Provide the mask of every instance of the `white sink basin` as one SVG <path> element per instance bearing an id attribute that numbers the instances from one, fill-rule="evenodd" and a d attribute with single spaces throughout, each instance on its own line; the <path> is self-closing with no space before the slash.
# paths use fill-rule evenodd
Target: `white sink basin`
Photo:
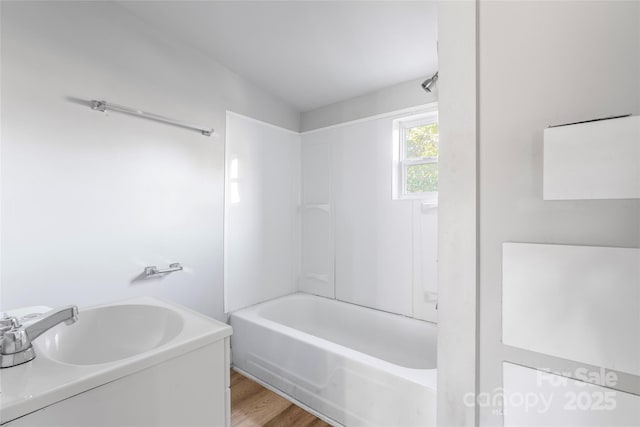
<path id="1" fill-rule="evenodd" d="M 156 410 L 136 410 L 141 401 L 164 408 L 179 407 L 192 398 L 177 403 L 178 397 L 170 397 L 172 392 L 153 393 L 153 386 L 166 383 L 177 384 L 187 376 L 186 372 L 196 370 L 198 381 L 187 382 L 195 393 L 206 388 L 203 384 L 213 384 L 214 371 L 204 374 L 198 368 L 210 362 L 193 362 L 220 352 L 220 357 L 226 360 L 224 342 L 232 333 L 230 326 L 175 304 L 149 297 L 141 297 L 126 301 L 79 309 L 78 320 L 70 326 L 61 324 L 44 333 L 33 341 L 36 357 L 30 362 L 0 370 L 0 425 L 7 423 L 19 425 L 122 425 L 156 425 L 157 422 L 142 422 L 140 417 Z M 42 408 L 53 408 L 59 404 L 80 406 L 59 406 L 57 414 L 68 420 L 81 415 L 90 417 L 108 408 L 113 408 L 103 419 L 98 415 L 89 422 L 57 422 L 55 417 L 49 419 L 52 410 L 40 412 Z M 86 391 L 117 390 L 116 395 L 99 401 L 94 408 L 82 399 Z M 223 425 L 223 423 L 181 422 L 174 420 L 163 425 Z M 203 394 L 195 400 L 208 406 L 208 395 Z M 186 419 L 199 411 L 189 410 L 179 416 Z M 135 417 L 127 422 L 113 421 L 131 415 Z M 146 400 L 138 398 L 137 393 L 144 393 Z M 169 411 L 165 415 L 172 416 L 180 412 Z M 200 380 L 204 382 L 199 386 L 192 386 Z M 221 368 L 220 375 L 226 372 L 226 368 Z M 165 370 L 169 362 L 173 368 Z M 127 412 L 124 407 L 134 408 Z"/>
<path id="2" fill-rule="evenodd" d="M 114 362 L 144 353 L 169 342 L 177 336 L 183 328 L 183 319 L 174 311 L 161 306 L 128 304 L 100 307 L 79 311 L 78 321 L 69 326 L 63 324 L 56 326 L 38 338 L 36 351 L 41 355 L 62 363 L 78 365 L 91 365 Z"/>

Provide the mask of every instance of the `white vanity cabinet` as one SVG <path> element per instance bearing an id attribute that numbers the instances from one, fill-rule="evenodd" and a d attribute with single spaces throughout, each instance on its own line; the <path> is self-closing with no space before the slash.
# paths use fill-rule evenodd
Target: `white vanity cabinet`
<path id="1" fill-rule="evenodd" d="M 181 332 L 167 344 L 151 351 L 115 362 L 93 365 L 75 365 L 59 362 L 49 357 L 46 349 L 36 347 L 37 358 L 26 364 L 2 370 L 0 376 L 2 387 L 2 427 L 35 426 L 182 426 L 230 426 L 230 343 L 231 327 L 227 325 L 178 307 L 176 311 L 183 321 Z M 173 308 L 170 304 L 147 300 L 143 302 Z M 78 324 L 83 321 L 81 309 Z"/>

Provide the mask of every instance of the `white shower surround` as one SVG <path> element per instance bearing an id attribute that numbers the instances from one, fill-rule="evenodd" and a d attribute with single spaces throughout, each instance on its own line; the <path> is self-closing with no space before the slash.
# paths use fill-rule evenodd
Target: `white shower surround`
<path id="1" fill-rule="evenodd" d="M 434 324 L 313 295 L 298 293 L 260 304 L 232 313 L 230 321 L 234 331 L 232 338 L 232 356 L 234 368 L 257 378 L 337 423 L 350 426 L 381 425 L 412 426 L 434 426 L 436 413 L 436 346 L 437 328 Z"/>
<path id="2" fill-rule="evenodd" d="M 437 209 L 424 210 L 420 200 L 391 200 L 393 168 L 393 120 L 420 113 L 431 105 L 396 111 L 301 134 L 229 111 L 226 124 L 225 243 L 225 313 L 295 292 L 301 291 L 424 320 L 437 322 Z M 360 155 L 368 153 L 367 162 L 360 162 Z"/>
<path id="3" fill-rule="evenodd" d="M 437 108 L 437 104 L 428 104 L 301 133 L 302 206 L 328 206 L 327 213 L 316 209 L 302 209 L 301 275 L 298 290 L 428 321 L 437 321 L 436 303 L 437 287 L 437 245 L 438 209 L 424 209 L 420 200 L 392 200 L 393 177 L 396 172 L 393 151 L 394 134 L 393 129 L 395 119 L 404 118 Z M 318 273 L 328 275 L 328 280 L 318 280 Z"/>

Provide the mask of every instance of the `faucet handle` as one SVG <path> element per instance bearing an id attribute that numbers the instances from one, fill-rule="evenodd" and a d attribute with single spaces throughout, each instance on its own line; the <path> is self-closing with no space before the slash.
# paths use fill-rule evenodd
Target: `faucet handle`
<path id="1" fill-rule="evenodd" d="M 31 346 L 31 342 L 25 330 L 21 329 L 12 329 L 5 332 L 3 336 L 2 351 L 0 352 L 4 355 L 13 354 L 27 350 Z"/>
<path id="2" fill-rule="evenodd" d="M 4 331 L 12 329 L 19 328 L 21 325 L 17 317 L 9 316 L 6 315 L 6 313 L 3 313 L 3 317 L 1 318 L 0 319 L 0 330 Z"/>
<path id="3" fill-rule="evenodd" d="M 7 316 L 5 312 L 0 320 L 0 337 L 1 339 L 0 354 L 12 354 L 25 349 L 30 346 L 30 343 L 27 336 L 21 328 L 22 326 L 17 318 L 12 316 Z"/>
<path id="4" fill-rule="evenodd" d="M 13 332 L 20 329 L 21 325 L 17 318 L 13 317 L 6 316 L 0 319 L 0 338 L 4 339 L 5 335 Z M 4 344 L 2 346 L 4 349 Z"/>
<path id="5" fill-rule="evenodd" d="M 8 326 L 0 325 L 0 338 L 4 337 L 5 333 L 6 332 L 10 331 L 12 328 L 13 330 L 12 326 Z"/>

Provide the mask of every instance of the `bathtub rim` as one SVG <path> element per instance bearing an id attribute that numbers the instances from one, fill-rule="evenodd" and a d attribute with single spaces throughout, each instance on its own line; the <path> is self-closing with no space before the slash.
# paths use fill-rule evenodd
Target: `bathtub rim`
<path id="1" fill-rule="evenodd" d="M 345 304 L 353 305 L 362 309 L 371 309 L 359 305 L 302 292 L 298 292 L 257 304 L 229 313 L 229 323 L 232 323 L 234 318 L 238 318 L 254 324 L 258 327 L 266 328 L 322 350 L 333 352 L 339 355 L 377 369 L 390 373 L 407 381 L 429 389 L 437 394 L 437 366 L 433 368 L 414 368 L 398 365 L 331 341 L 266 318 L 261 315 L 260 311 L 265 305 L 280 302 L 284 299 L 291 299 L 301 296 L 305 298 L 320 298 Z M 397 314 L 381 311 L 391 316 L 403 316 Z M 436 328 L 438 326 L 430 322 L 426 322 Z M 420 322 L 422 320 L 406 318 Z M 232 343 L 234 338 L 232 335 Z"/>

